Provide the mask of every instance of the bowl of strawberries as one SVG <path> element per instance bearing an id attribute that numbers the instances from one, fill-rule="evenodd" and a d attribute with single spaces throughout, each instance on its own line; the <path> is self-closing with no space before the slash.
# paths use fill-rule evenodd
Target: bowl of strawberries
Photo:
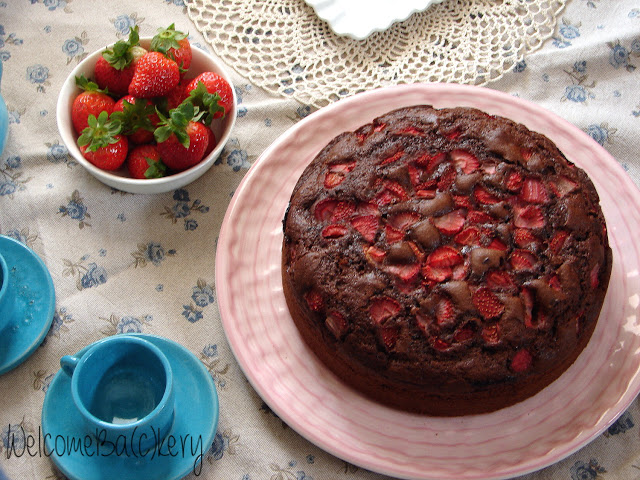
<path id="1" fill-rule="evenodd" d="M 168 192 L 182 187 L 202 176 L 218 158 L 232 131 L 237 114 L 237 100 L 231 79 L 219 61 L 199 48 L 192 48 L 186 34 L 177 30 L 173 24 L 159 30 L 154 37 L 139 38 L 137 27 L 132 28 L 128 37 L 88 56 L 74 68 L 62 86 L 57 105 L 57 123 L 62 139 L 70 154 L 96 178 L 110 187 L 131 193 L 150 194 Z"/>

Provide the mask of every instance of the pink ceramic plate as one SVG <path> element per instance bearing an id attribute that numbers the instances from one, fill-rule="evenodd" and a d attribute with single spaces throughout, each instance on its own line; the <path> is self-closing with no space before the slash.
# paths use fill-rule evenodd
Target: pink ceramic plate
<path id="1" fill-rule="evenodd" d="M 467 479 L 510 478 L 543 468 L 558 461 L 582 447 L 607 428 L 626 409 L 640 391 L 640 324 L 637 313 L 640 302 L 640 254 L 638 247 L 640 193 L 615 159 L 582 131 L 539 106 L 490 89 L 458 85 L 432 84 L 391 87 L 360 94 L 322 109 L 299 122 L 270 146 L 247 173 L 229 206 L 220 234 L 216 263 L 216 283 L 224 329 L 237 360 L 255 389 L 272 409 L 297 432 L 321 448 L 349 462 L 376 472 L 407 479 Z M 294 185 L 307 164 L 330 139 L 343 131 L 355 129 L 391 109 L 416 104 L 431 104 L 437 107 L 472 106 L 512 119 L 549 136 L 571 160 L 590 174 L 600 195 L 609 230 L 614 259 L 611 283 L 598 325 L 589 345 L 570 369 L 548 388 L 518 405 L 490 414 L 457 418 L 432 418 L 399 412 L 373 403 L 341 383 L 306 349 L 290 317 L 282 291 L 280 255 L 282 236 L 282 219 Z"/>

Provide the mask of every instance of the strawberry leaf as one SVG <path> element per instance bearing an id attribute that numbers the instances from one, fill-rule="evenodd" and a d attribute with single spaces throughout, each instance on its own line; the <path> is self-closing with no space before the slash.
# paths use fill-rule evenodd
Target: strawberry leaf
<path id="1" fill-rule="evenodd" d="M 139 39 L 138 26 L 130 28 L 130 33 L 127 41 L 121 40 L 115 43 L 111 49 L 105 50 L 102 54 L 103 58 L 113 67 L 118 70 L 122 70 L 127 67 L 132 63 L 134 56 L 131 49 L 139 44 Z"/>
<path id="2" fill-rule="evenodd" d="M 156 110 L 160 120 L 159 127 L 153 132 L 157 143 L 161 143 L 167 140 L 173 133 L 178 140 L 185 148 L 189 148 L 190 140 L 189 136 L 186 131 L 186 129 L 190 121 L 198 121 L 204 112 L 199 112 L 199 109 L 190 102 L 184 102 L 169 112 L 169 117 L 164 116 L 159 110 Z"/>
<path id="3" fill-rule="evenodd" d="M 175 31 L 175 24 L 171 24 L 168 28 L 160 28 L 157 33 L 152 39 L 150 47 L 152 51 L 157 51 L 166 55 L 171 48 L 180 49 L 179 41 L 185 39 L 188 35 L 180 31 Z"/>
<path id="4" fill-rule="evenodd" d="M 93 115 L 89 115 L 87 122 L 88 126 L 82 131 L 76 143 L 81 147 L 87 146 L 87 150 L 94 151 L 112 144 L 116 143 L 120 140 L 119 136 L 121 132 L 122 125 L 120 121 L 116 119 L 111 119 L 106 111 L 102 111 L 97 118 Z"/>
<path id="5" fill-rule="evenodd" d="M 149 167 L 144 174 L 145 178 L 160 178 L 166 175 L 167 168 L 165 164 L 160 160 L 156 161 L 146 156 L 145 158 Z"/>
<path id="6" fill-rule="evenodd" d="M 220 103 L 221 97 L 217 92 L 213 93 L 208 92 L 206 85 L 203 82 L 199 81 L 195 89 L 191 90 L 188 97 L 184 102 L 191 102 L 201 110 L 203 115 L 201 120 L 205 125 L 209 125 L 212 121 L 216 113 L 220 112 L 225 113 L 225 109 Z"/>

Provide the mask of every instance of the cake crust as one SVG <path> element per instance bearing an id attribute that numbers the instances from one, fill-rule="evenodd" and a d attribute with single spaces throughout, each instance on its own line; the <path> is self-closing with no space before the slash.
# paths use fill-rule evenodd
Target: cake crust
<path id="1" fill-rule="evenodd" d="M 310 349 L 345 383 L 386 405 L 422 414 L 452 416 L 489 412 L 508 406 L 535 394 L 556 379 L 571 365 L 590 340 L 605 296 L 611 270 L 611 252 L 597 192 L 585 172 L 568 161 L 548 138 L 510 120 L 465 107 L 438 110 L 426 104 L 392 111 L 353 132 L 346 132 L 333 139 L 307 167 L 296 184 L 283 223 L 282 271 L 284 294 L 293 320 Z"/>

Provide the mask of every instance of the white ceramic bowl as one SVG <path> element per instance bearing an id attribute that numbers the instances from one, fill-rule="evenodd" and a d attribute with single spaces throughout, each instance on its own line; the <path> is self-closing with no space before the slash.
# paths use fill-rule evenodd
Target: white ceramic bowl
<path id="1" fill-rule="evenodd" d="M 94 78 L 93 71 L 95 63 L 105 48 L 95 52 L 85 58 L 69 75 L 62 86 L 57 103 L 57 124 L 62 139 L 70 154 L 95 177 L 105 184 L 116 189 L 132 193 L 147 194 L 164 193 L 183 187 L 203 175 L 213 164 L 220 154 L 229 138 L 237 116 L 237 100 L 231 79 L 224 67 L 220 62 L 202 50 L 196 47 L 192 47 L 192 62 L 185 78 L 193 78 L 205 71 L 213 71 L 224 77 L 231 86 L 233 94 L 233 106 L 223 119 L 213 120 L 212 129 L 218 142 L 214 150 L 198 164 L 184 171 L 160 178 L 154 179 L 136 179 L 130 176 L 125 163 L 119 170 L 111 171 L 102 170 L 92 164 L 83 157 L 77 144 L 77 136 L 73 129 L 71 119 L 71 108 L 74 98 L 82 91 L 75 85 L 75 77 L 84 74 L 89 80 Z M 151 37 L 147 37 L 140 40 L 140 45 L 145 48 L 149 47 Z"/>

